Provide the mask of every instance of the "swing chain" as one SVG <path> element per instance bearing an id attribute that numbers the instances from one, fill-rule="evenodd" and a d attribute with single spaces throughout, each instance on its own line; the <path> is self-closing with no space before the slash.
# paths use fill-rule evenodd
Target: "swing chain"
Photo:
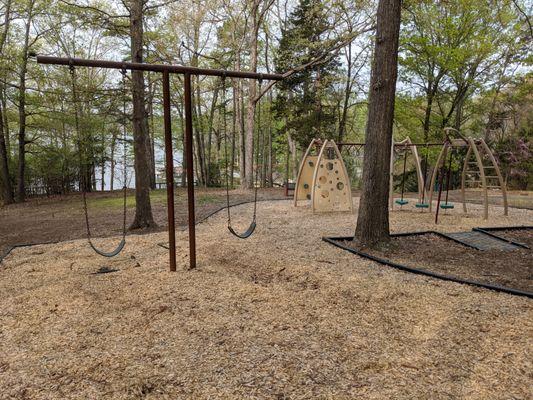
<path id="1" fill-rule="evenodd" d="M 82 136 L 79 121 L 79 116 L 77 88 L 77 79 L 76 70 L 71 58 L 69 60 L 69 68 L 71 77 L 75 124 L 75 128 L 77 136 L 78 148 L 78 154 L 80 166 L 80 174 L 79 178 L 80 190 L 82 194 L 82 200 L 86 227 L 87 239 L 91 248 L 100 255 L 106 257 L 112 257 L 117 255 L 121 252 L 125 245 L 126 233 L 126 216 L 127 186 L 126 155 L 126 122 L 125 118 L 126 106 L 126 68 L 121 71 L 123 78 L 123 110 L 124 116 L 122 124 L 123 128 L 124 178 L 123 193 L 123 216 L 122 239 L 116 248 L 110 252 L 105 252 L 97 248 L 92 242 L 92 237 L 90 225 L 87 201 L 86 193 L 87 181 L 87 177 L 85 173 L 86 166 L 85 153 L 82 149 L 83 145 Z"/>

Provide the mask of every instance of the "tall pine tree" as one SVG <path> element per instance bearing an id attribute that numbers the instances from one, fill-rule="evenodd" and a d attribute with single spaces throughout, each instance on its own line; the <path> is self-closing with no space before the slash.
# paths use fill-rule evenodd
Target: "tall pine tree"
<path id="1" fill-rule="evenodd" d="M 334 85 L 340 64 L 336 57 L 326 57 L 325 61 L 319 64 L 295 73 L 283 81 L 280 86 L 281 92 L 276 103 L 276 109 L 279 117 L 285 117 L 287 122 L 286 128 L 303 148 L 307 147 L 311 139 L 315 137 L 330 138 L 335 137 L 336 118 L 334 104 L 327 99 L 333 99 Z M 287 26 L 282 32 L 279 51 L 276 60 L 276 70 L 282 72 L 307 64 L 317 59 L 323 58 L 328 36 L 331 32 L 331 24 L 328 19 L 324 5 L 321 0 L 300 0 L 299 4 L 290 16 Z"/>

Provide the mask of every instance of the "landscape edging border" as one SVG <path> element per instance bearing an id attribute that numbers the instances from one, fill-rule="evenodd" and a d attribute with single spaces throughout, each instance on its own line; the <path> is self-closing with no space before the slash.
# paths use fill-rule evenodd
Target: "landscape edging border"
<path id="1" fill-rule="evenodd" d="M 37 246 L 41 245 L 56 244 L 77 240 L 82 240 L 87 238 L 77 238 L 75 239 L 71 239 L 52 241 L 43 242 L 25 243 L 13 245 L 8 247 L 4 254 L 0 255 L 0 266 L 4 259 L 9 256 L 12 251 L 17 248 Z M 195 221 L 195 225 L 205 222 L 209 218 L 223 210 L 229 207 L 225 205 L 216 209 L 209 213 L 205 216 Z M 258 199 L 257 202 L 274 201 L 287 201 L 293 199 L 289 197 L 283 197 L 285 198 L 262 199 Z M 234 204 L 230 204 L 230 208 L 241 205 L 252 203 L 255 201 L 253 200 L 247 200 Z M 131 233 L 127 236 L 134 235 L 143 235 L 153 233 L 155 233 L 151 231 L 144 233 Z M 180 227 L 179 231 L 180 230 L 186 230 L 187 226 L 185 225 Z M 113 237 L 117 235 L 111 235 L 113 236 L 108 236 L 96 237 L 99 238 L 104 238 Z"/>
<path id="2" fill-rule="evenodd" d="M 447 275 L 408 266 L 390 261 L 349 247 L 340 243 L 340 241 L 351 241 L 354 237 L 322 237 L 322 240 L 334 246 L 350 252 L 361 257 L 402 271 L 447 281 L 479 287 L 495 291 L 513 295 L 533 298 L 533 293 L 503 286 L 489 284 L 473 280 L 459 278 Z M 393 236 L 401 236 L 418 235 L 435 233 L 439 236 L 443 236 L 450 241 L 454 239 L 434 231 L 420 231 L 422 232 L 403 233 L 390 235 Z"/>

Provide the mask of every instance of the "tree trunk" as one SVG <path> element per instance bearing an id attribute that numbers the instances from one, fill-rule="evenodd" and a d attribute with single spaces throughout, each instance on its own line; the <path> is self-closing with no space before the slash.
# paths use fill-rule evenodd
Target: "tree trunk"
<path id="1" fill-rule="evenodd" d="M 148 76 L 148 87 L 149 97 L 148 110 L 150 125 L 149 123 L 150 149 L 150 160 L 151 164 L 150 175 L 150 189 L 156 189 L 156 177 L 155 154 L 155 136 L 154 113 L 154 105 L 153 107 L 154 99 L 154 83 L 152 80 L 152 76 L 151 72 Z"/>
<path id="2" fill-rule="evenodd" d="M 371 75 L 369 99 L 369 111 L 366 132 L 366 142 L 363 165 L 363 185 L 359 208 L 355 237 L 360 244 L 373 246 L 389 239 L 389 212 L 388 208 L 390 164 L 395 95 L 398 65 L 398 45 L 400 25 L 401 5 L 401 0 L 380 0 L 377 13 L 377 26 L 374 56 Z"/>
<path id="3" fill-rule="evenodd" d="M 0 94 L 2 98 L 0 104 L 0 196 L 3 200 L 3 204 L 10 204 L 14 202 L 13 190 L 10 177 L 9 168 L 10 149 L 9 148 L 9 132 L 7 122 L 7 115 L 5 115 L 5 106 L 4 95 L 5 93 L 3 84 L 0 84 L 1 89 Z M 11 19 L 11 0 L 7 0 L 5 4 L 4 17 L 4 22 L 2 32 L 0 39 L 0 54 L 2 54 L 8 31 Z"/>
<path id="4" fill-rule="evenodd" d="M 240 80 L 234 80 L 235 86 L 236 105 L 237 127 L 237 135 L 239 139 L 239 168 L 240 184 L 242 188 L 244 186 L 244 182 L 246 175 L 246 156 L 244 126 L 243 98 L 242 83 Z M 240 71 L 241 66 L 240 61 L 240 54 L 237 54 L 237 63 L 236 70 Z"/>
<path id="5" fill-rule="evenodd" d="M 232 102 L 233 106 L 232 121 L 232 125 L 231 148 L 231 156 L 230 167 L 229 172 L 230 188 L 234 189 L 234 179 L 235 163 L 236 139 L 237 121 L 238 123 L 237 116 L 238 104 L 236 96 L 237 91 L 236 90 L 235 85 L 233 85 L 233 95 Z M 225 136 L 227 133 L 225 131 Z M 227 135 L 226 139 L 227 141 Z"/>
<path id="6" fill-rule="evenodd" d="M 424 142 L 428 143 L 429 139 L 430 121 L 431 116 L 434 93 L 431 91 L 429 91 L 426 96 L 426 103 L 427 101 L 425 112 L 423 127 Z"/>
<path id="7" fill-rule="evenodd" d="M 0 194 L 3 200 L 3 204 L 10 204 L 14 202 L 13 191 L 9 171 L 9 159 L 8 152 L 5 139 L 5 135 L 4 124 L 0 123 Z M 0 121 L 3 120 L 3 108 L 0 103 Z"/>
<path id="8" fill-rule="evenodd" d="M 267 178 L 269 187 L 273 187 L 273 169 L 274 159 L 275 155 L 273 151 L 272 135 L 273 131 L 272 114 L 272 108 L 273 100 L 272 91 L 269 94 L 269 113 L 268 136 L 268 163 Z"/>
<path id="9" fill-rule="evenodd" d="M 151 168 L 150 155 L 150 141 L 145 103 L 145 88 L 143 71 L 132 71 L 133 124 L 135 181 L 136 191 L 136 205 L 135 218 L 129 229 L 147 228 L 156 226 L 153 218 L 150 199 L 150 172 Z M 131 0 L 130 17 L 131 53 L 133 62 L 143 63 L 143 0 Z"/>
<path id="10" fill-rule="evenodd" d="M 352 83 L 352 45 L 351 42 L 348 46 L 347 61 L 347 69 L 345 90 L 343 102 L 342 112 L 339 124 L 338 142 L 342 142 L 346 133 L 346 129 L 348 113 L 349 101 L 351 95 Z"/>
<path id="11" fill-rule="evenodd" d="M 256 81 L 253 79 L 249 79 L 248 84 L 248 100 L 246 116 L 245 143 L 245 178 L 241 185 L 243 188 L 251 189 L 254 184 L 253 162 L 254 154 L 254 125 L 256 106 Z M 252 7 L 252 20 L 253 22 L 249 45 L 250 53 L 250 69 L 253 73 L 257 71 L 258 55 L 258 43 L 259 23 L 258 10 L 259 2 L 254 0 Z"/>
<path id="12" fill-rule="evenodd" d="M 18 145 L 18 160 L 17 183 L 17 189 L 16 198 L 17 202 L 24 202 L 26 194 L 25 183 L 25 173 L 26 137 L 26 81 L 28 57 L 28 53 L 30 29 L 32 22 L 34 1 L 30 1 L 28 4 L 28 12 L 25 27 L 24 45 L 22 49 L 22 57 L 19 75 L 19 101 L 18 106 L 19 122 Z"/>
<path id="13" fill-rule="evenodd" d="M 288 131 L 287 136 L 289 149 L 290 149 L 292 165 L 292 177 L 293 181 L 298 175 L 298 166 L 299 168 L 297 149 L 296 141 L 292 139 L 292 138 L 289 132 Z"/>
<path id="14" fill-rule="evenodd" d="M 112 136 L 110 154 L 110 191 L 113 191 L 114 189 L 115 166 L 116 165 L 115 158 L 115 153 L 117 136 L 115 131 L 114 133 L 113 131 Z M 126 184 L 124 181 L 124 185 Z"/>

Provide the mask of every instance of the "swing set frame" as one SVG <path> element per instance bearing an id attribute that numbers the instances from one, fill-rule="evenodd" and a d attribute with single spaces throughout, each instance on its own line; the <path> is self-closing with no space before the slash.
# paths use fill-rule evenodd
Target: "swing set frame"
<path id="1" fill-rule="evenodd" d="M 281 74 L 248 72 L 201 68 L 178 65 L 123 62 L 95 59 L 86 59 L 37 55 L 36 59 L 39 64 L 59 65 L 74 67 L 94 67 L 99 68 L 162 73 L 164 125 L 165 151 L 165 164 L 167 195 L 167 216 L 168 226 L 170 271 L 176 271 L 175 213 L 174 206 L 174 174 L 172 138 L 170 90 L 170 73 L 183 75 L 184 85 L 185 142 L 185 151 L 188 204 L 189 259 L 189 269 L 196 269 L 196 243 L 195 220 L 194 181 L 193 140 L 192 115 L 192 100 L 191 79 L 192 75 L 214 76 L 247 79 L 280 81 L 285 77 Z"/>

